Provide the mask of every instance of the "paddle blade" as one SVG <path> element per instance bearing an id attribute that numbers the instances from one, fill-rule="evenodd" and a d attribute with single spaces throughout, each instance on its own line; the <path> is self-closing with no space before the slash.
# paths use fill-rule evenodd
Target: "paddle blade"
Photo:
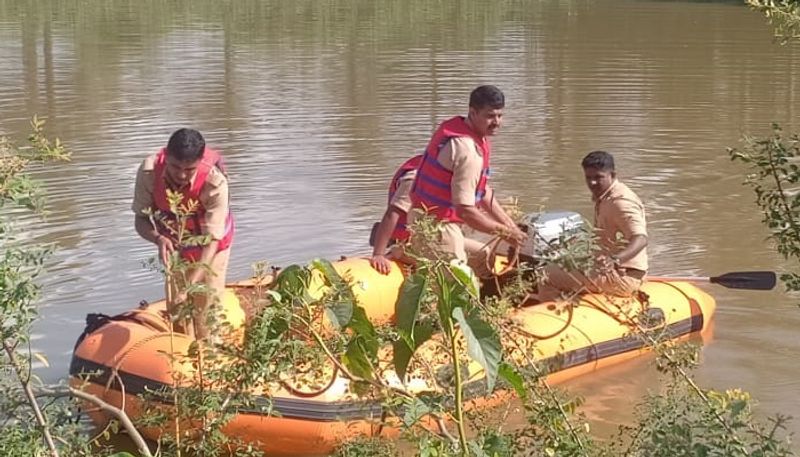
<path id="1" fill-rule="evenodd" d="M 708 278 L 710 282 L 721 285 L 728 288 L 738 289 L 761 290 L 770 290 L 774 288 L 776 284 L 776 276 L 774 272 L 768 271 L 751 271 L 747 272 L 733 272 L 724 274 L 720 276 Z"/>

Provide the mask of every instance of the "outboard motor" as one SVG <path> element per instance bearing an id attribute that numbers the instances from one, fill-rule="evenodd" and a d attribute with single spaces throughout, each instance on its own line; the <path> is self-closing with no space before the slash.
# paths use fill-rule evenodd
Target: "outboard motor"
<path id="1" fill-rule="evenodd" d="M 581 231 L 583 224 L 583 219 L 580 214 L 570 211 L 545 211 L 526 214 L 520 224 L 520 228 L 527 233 L 529 237 L 519 252 L 520 261 L 533 265 L 539 264 L 547 251 L 564 239 Z M 484 242 L 488 242 L 492 236 L 469 229 L 464 234 L 469 237 Z M 510 251 L 510 246 L 505 242 L 501 242 L 496 251 L 504 254 Z"/>
<path id="2" fill-rule="evenodd" d="M 526 214 L 523 220 L 525 225 L 524 229 L 530 237 L 520 250 L 520 261 L 535 264 L 539 262 L 546 251 L 560 241 L 563 237 L 578 233 L 582 229 L 583 219 L 579 213 L 568 211 L 551 211 Z"/>

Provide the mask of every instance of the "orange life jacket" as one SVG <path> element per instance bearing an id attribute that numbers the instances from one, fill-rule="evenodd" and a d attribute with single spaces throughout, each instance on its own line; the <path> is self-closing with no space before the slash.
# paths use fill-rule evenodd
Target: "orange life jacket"
<path id="1" fill-rule="evenodd" d="M 189 188 L 183 191 L 183 204 L 187 204 L 191 200 L 198 202 L 196 212 L 186 220 L 185 229 L 192 235 L 202 235 L 201 223 L 205 216 L 205 210 L 200 202 L 200 194 L 212 169 L 216 167 L 224 173 L 224 166 L 221 155 L 213 150 L 206 148 L 198 165 L 194 179 Z M 156 156 L 154 167 L 154 186 L 153 195 L 155 210 L 158 210 L 167 221 L 176 221 L 176 215 L 171 212 L 166 191 L 166 182 L 164 174 L 166 163 L 166 148 L 162 148 Z M 225 229 L 222 239 L 218 241 L 217 252 L 222 251 L 229 248 L 232 242 L 235 229 L 232 214 L 229 208 L 225 224 Z M 179 246 L 181 255 L 185 260 L 196 261 L 200 258 L 203 246 Z M 160 218 L 156 219 L 156 228 L 160 234 L 169 238 L 174 242 L 178 241 Z"/>
<path id="2" fill-rule="evenodd" d="M 434 215 L 440 220 L 448 222 L 463 222 L 456 214 L 456 209 L 452 202 L 451 185 L 453 172 L 442 166 L 438 159 L 438 155 L 449 140 L 455 137 L 467 137 L 472 139 L 478 146 L 483 158 L 483 166 L 480 179 L 476 188 L 475 200 L 476 204 L 483 199 L 490 171 L 491 146 L 488 138 L 478 138 L 466 123 L 464 117 L 458 116 L 441 123 L 434 133 L 427 147 L 421 164 L 419 168 L 411 194 L 413 208 L 421 208 L 430 214 Z"/>
<path id="3" fill-rule="evenodd" d="M 399 183 L 402 177 L 411 171 L 416 170 L 422 162 L 423 155 L 419 154 L 409 159 L 401 165 L 395 173 L 390 183 L 388 197 L 388 201 L 391 202 L 399 186 Z M 407 216 L 404 212 L 400 217 L 392 233 L 392 238 L 398 241 L 404 241 L 408 239 L 410 234 L 407 229 Z"/>

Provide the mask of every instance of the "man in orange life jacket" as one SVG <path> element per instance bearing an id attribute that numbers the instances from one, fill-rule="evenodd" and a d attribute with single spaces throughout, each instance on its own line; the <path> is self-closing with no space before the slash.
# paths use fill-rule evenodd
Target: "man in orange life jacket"
<path id="1" fill-rule="evenodd" d="M 385 275 L 391 271 L 391 260 L 401 260 L 405 257 L 403 248 L 401 244 L 408 240 L 409 236 L 406 225 L 407 214 L 411 207 L 411 201 L 410 194 L 416 174 L 416 170 L 422 161 L 423 155 L 416 155 L 403 163 L 395 173 L 390 183 L 387 209 L 384 214 L 374 233 L 373 252 L 370 262 L 371 266 L 379 272 Z M 391 252 L 387 257 L 387 248 L 394 241 Z"/>
<path id="2" fill-rule="evenodd" d="M 504 105 L 504 95 L 497 87 L 488 85 L 475 88 L 470 95 L 468 116 L 451 118 L 439 125 L 427 147 L 411 193 L 412 205 L 415 210 L 409 213 L 409 224 L 414 222 L 416 209 L 427 212 L 441 221 L 443 226 L 438 250 L 451 254 L 456 258 L 468 262 L 478 275 L 485 277 L 488 273 L 484 243 L 465 238 L 460 225 L 465 224 L 477 231 L 501 236 L 512 244 L 521 245 L 527 237 L 516 225 L 494 198 L 487 198 L 487 193 L 493 195 L 487 184 L 490 169 L 491 145 L 488 137 L 496 134 L 501 125 Z"/>
<path id="3" fill-rule="evenodd" d="M 191 269 L 186 280 L 186 286 L 203 281 L 208 288 L 208 293 L 193 297 L 194 310 L 193 325 L 176 324 L 177 329 L 200 339 L 208 337 L 207 314 L 209 305 L 218 299 L 224 288 L 234 230 L 229 204 L 228 184 L 221 158 L 217 152 L 207 148 L 203 137 L 198 131 L 184 128 L 173 133 L 166 147 L 144 160 L 137 173 L 132 209 L 135 214 L 135 229 L 142 238 L 155 244 L 158 248 L 159 259 L 166 264 L 170 254 L 178 248 L 183 259 L 208 266 Z M 167 189 L 183 193 L 184 201 L 193 200 L 199 203 L 196 213 L 186 222 L 186 230 L 193 235 L 210 235 L 210 242 L 203 246 L 180 246 L 173 233 L 163 221 L 175 220 L 167 201 Z M 170 312 L 175 313 L 175 305 L 185 301 L 186 296 L 175 296 L 174 289 Z M 157 212 L 160 217 L 154 217 L 147 214 Z"/>

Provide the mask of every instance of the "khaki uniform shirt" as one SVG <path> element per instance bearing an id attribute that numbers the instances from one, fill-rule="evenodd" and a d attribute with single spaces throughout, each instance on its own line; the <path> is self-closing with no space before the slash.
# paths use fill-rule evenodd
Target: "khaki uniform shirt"
<path id="1" fill-rule="evenodd" d="M 612 255 L 622 250 L 633 236 L 638 235 L 647 236 L 646 222 L 644 205 L 635 193 L 623 183 L 615 181 L 605 194 L 595 200 L 595 226 L 598 231 L 600 244 L 605 254 Z M 648 257 L 645 247 L 636 256 L 621 264 L 622 267 L 648 271 Z"/>
<path id="2" fill-rule="evenodd" d="M 224 235 L 226 218 L 228 213 L 229 200 L 228 195 L 228 181 L 224 174 L 214 166 L 209 173 L 205 183 L 200 193 L 199 200 L 205 211 L 205 216 L 201 223 L 201 228 L 204 234 L 208 234 L 216 240 L 221 240 Z M 136 215 L 146 215 L 145 211 L 155 208 L 153 193 L 155 181 L 154 172 L 154 167 L 156 156 L 152 155 L 144 160 L 137 172 L 132 209 Z"/>
<path id="3" fill-rule="evenodd" d="M 455 137 L 450 139 L 440 152 L 437 159 L 443 167 L 453 172 L 451 183 L 451 192 L 453 205 L 475 206 L 475 195 L 483 168 L 483 157 L 475 141 L 467 137 Z M 482 276 L 484 275 L 487 252 L 483 243 L 465 238 L 460 223 L 443 223 L 440 244 L 437 248 L 441 251 L 451 253 L 458 259 L 465 261 Z M 408 215 L 408 224 L 412 225 L 416 217 L 416 213 L 412 211 Z M 427 255 L 418 247 L 420 253 L 432 259 L 433 255 Z"/>
<path id="4" fill-rule="evenodd" d="M 416 170 L 410 170 L 401 176 L 398 182 L 398 186 L 388 205 L 393 206 L 407 214 L 411 210 L 412 204 L 410 195 L 417 172 Z"/>

